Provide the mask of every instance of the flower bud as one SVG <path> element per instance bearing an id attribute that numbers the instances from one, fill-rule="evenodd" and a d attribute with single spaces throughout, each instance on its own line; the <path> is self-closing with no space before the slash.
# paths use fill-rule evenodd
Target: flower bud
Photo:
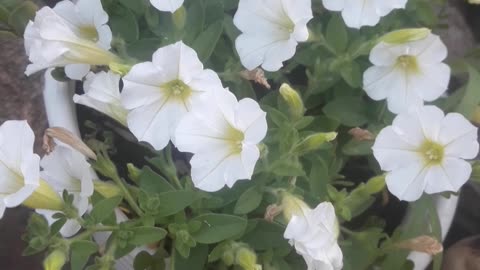
<path id="1" fill-rule="evenodd" d="M 302 99 L 297 91 L 296 91 L 289 85 L 285 83 L 281 85 L 280 90 L 279 90 L 282 97 L 288 105 L 290 114 L 293 119 L 296 120 L 300 118 L 304 115 L 305 111 L 305 108 Z"/>
<path id="2" fill-rule="evenodd" d="M 366 184 L 366 191 L 370 194 L 375 194 L 380 192 L 383 190 L 384 190 L 386 184 L 384 175 L 380 175 L 382 176 L 377 176 L 370 179 Z"/>
<path id="3" fill-rule="evenodd" d="M 393 31 L 384 35 L 384 36 L 380 38 L 380 41 L 391 44 L 401 44 L 414 41 L 420 40 L 426 38 L 431 32 L 431 30 L 427 28 L 407 28 L 409 29 L 404 29 Z"/>
<path id="4" fill-rule="evenodd" d="M 317 133 L 309 136 L 302 141 L 296 146 L 295 151 L 297 153 L 304 153 L 316 150 L 320 148 L 324 143 L 332 141 L 337 137 L 337 133 L 335 132 L 330 132 L 328 133 Z"/>
<path id="5" fill-rule="evenodd" d="M 62 250 L 57 249 L 50 253 L 43 263 L 44 270 L 61 270 L 62 268 L 65 264 L 67 259 L 66 256 L 65 252 Z"/>
<path id="6" fill-rule="evenodd" d="M 222 260 L 225 265 L 230 266 L 234 264 L 235 262 L 235 256 L 234 251 L 230 250 L 228 250 L 224 252 L 222 256 Z"/>
<path id="7" fill-rule="evenodd" d="M 127 165 L 128 175 L 130 179 L 136 183 L 138 183 L 140 179 L 141 173 L 142 171 L 133 164 L 132 163 L 128 163 Z"/>
<path id="8" fill-rule="evenodd" d="M 94 181 L 94 189 L 105 198 L 111 198 L 117 196 L 119 196 L 123 194 L 121 190 L 118 186 L 114 184 L 109 182 L 99 181 Z"/>
<path id="9" fill-rule="evenodd" d="M 282 198 L 281 205 L 285 219 L 288 221 L 292 218 L 293 214 L 294 215 L 298 216 L 303 215 L 304 211 L 310 209 L 310 208 L 304 201 L 297 197 L 287 192 L 283 192 L 282 194 Z"/>
<path id="10" fill-rule="evenodd" d="M 184 7 L 182 6 L 176 10 L 172 15 L 173 22 L 176 28 L 179 29 L 183 29 L 185 25 L 186 19 L 186 11 Z"/>
<path id="11" fill-rule="evenodd" d="M 60 211 L 64 208 L 64 204 L 62 199 L 56 191 L 44 180 L 40 179 L 39 181 L 39 185 L 31 195 L 22 204 L 33 209 L 44 209 L 49 210 Z"/>
<path id="12" fill-rule="evenodd" d="M 245 270 L 261 270 L 262 268 L 261 266 L 257 264 L 257 257 L 255 253 L 251 249 L 244 247 L 242 247 L 237 250 L 236 257 L 236 264 L 240 266 Z"/>
<path id="13" fill-rule="evenodd" d="M 432 237 L 424 235 L 415 238 L 406 240 L 395 244 L 395 247 L 429 254 L 430 255 L 435 255 L 443 251 L 443 247 L 441 243 L 436 239 Z"/>
<path id="14" fill-rule="evenodd" d="M 129 72 L 132 67 L 131 65 L 119 63 L 117 62 L 111 62 L 109 65 L 109 69 L 113 72 L 122 76 L 124 76 Z"/>

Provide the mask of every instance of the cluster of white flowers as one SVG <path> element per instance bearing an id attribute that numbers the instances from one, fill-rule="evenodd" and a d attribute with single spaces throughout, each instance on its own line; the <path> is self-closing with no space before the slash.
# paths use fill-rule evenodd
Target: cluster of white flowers
<path id="1" fill-rule="evenodd" d="M 251 179 L 260 156 L 259 145 L 267 133 L 266 114 L 255 100 L 247 99 L 238 100 L 228 89 L 224 88 L 218 75 L 213 70 L 205 69 L 196 52 L 181 41 L 158 49 L 153 55 L 151 62 L 135 63 L 123 78 L 111 71 L 90 72 L 91 65 L 104 66 L 122 64 L 122 60 L 110 51 L 112 33 L 108 25 L 108 17 L 99 0 L 79 0 L 75 4 L 68 0 L 64 0 L 53 8 L 43 7 L 25 29 L 25 47 L 31 63 L 26 70 L 27 75 L 46 68 L 64 67 L 66 75 L 73 79 L 84 80 L 84 95 L 74 95 L 74 101 L 108 115 L 128 128 L 139 141 L 149 143 L 155 150 L 163 150 L 171 141 L 180 151 L 192 153 L 191 166 L 191 178 L 196 188 L 211 192 L 233 186 L 238 180 Z M 398 115 L 391 125 L 382 130 L 375 141 L 373 152 L 382 169 L 387 172 L 386 181 L 389 190 L 400 199 L 411 201 L 418 199 L 424 192 L 429 194 L 457 190 L 471 177 L 471 165 L 463 159 L 472 159 L 478 154 L 477 129 L 462 116 L 455 113 L 445 114 L 435 106 L 424 106 L 424 102 L 434 101 L 446 92 L 450 78 L 450 68 L 443 62 L 447 56 L 447 49 L 438 36 L 429 32 L 419 35 L 409 35 L 413 30 L 402 30 L 381 40 L 371 51 L 370 60 L 374 66 L 364 72 L 363 87 L 369 97 L 377 101 L 386 99 L 390 111 Z M 34 134 L 25 122 L 9 121 L 0 126 L 0 217 L 6 208 L 23 204 L 34 207 L 52 223 L 54 213 L 64 210 L 60 194 L 65 190 L 74 195 L 74 204 L 80 217 L 88 211 L 96 180 L 95 174 L 84 156 L 71 148 L 60 146 L 41 160 L 32 150 Z M 241 62 L 247 69 L 252 70 L 260 66 L 267 71 L 277 71 L 295 54 L 298 43 L 307 41 L 309 34 L 307 25 L 313 17 L 311 0 L 240 0 L 233 24 L 242 32 L 234 42 Z M 298 207 L 287 216 L 289 222 L 284 235 L 306 261 L 309 269 L 342 269 L 342 252 L 337 244 L 338 226 L 334 208 L 330 203 L 322 203 L 313 210 L 300 200 L 289 198 Z M 374 25 L 393 10 L 406 7 L 407 0 L 323 0 L 324 8 L 333 11 L 340 11 L 347 26 L 357 28 Z M 183 0 L 149 0 L 159 10 L 173 13 L 182 8 Z M 73 218 L 63 226 L 60 232 L 66 237 L 76 234 L 82 226 Z"/>

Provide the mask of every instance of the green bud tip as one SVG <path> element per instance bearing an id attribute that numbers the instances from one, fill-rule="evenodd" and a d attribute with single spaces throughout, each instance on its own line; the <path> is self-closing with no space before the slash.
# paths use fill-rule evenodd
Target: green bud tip
<path id="1" fill-rule="evenodd" d="M 305 108 L 301 97 L 297 91 L 293 89 L 290 85 L 283 83 L 285 84 L 282 84 L 279 90 L 282 97 L 287 104 L 291 115 L 294 119 L 298 119 L 303 116 L 305 112 Z"/>
<path id="2" fill-rule="evenodd" d="M 59 250 L 57 249 L 50 253 L 43 263 L 44 270 L 61 270 L 64 265 L 65 265 L 66 261 L 66 255 L 64 251 L 63 250 Z"/>
<path id="3" fill-rule="evenodd" d="M 389 33 L 386 34 L 380 38 L 380 41 L 391 44 L 401 44 L 414 41 L 420 40 L 426 38 L 431 32 L 431 30 L 427 28 L 407 28 L 409 29 L 404 29 L 393 31 Z"/>

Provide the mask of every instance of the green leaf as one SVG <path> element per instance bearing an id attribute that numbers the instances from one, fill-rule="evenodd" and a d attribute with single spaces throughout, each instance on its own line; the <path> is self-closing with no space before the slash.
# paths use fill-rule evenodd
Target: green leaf
<path id="1" fill-rule="evenodd" d="M 469 74 L 469 80 L 466 89 L 465 93 L 459 105 L 457 106 L 456 111 L 464 115 L 468 119 L 473 119 L 476 107 L 480 104 L 480 91 L 478 91 L 480 88 L 480 74 L 477 69 L 472 66 L 467 64 L 467 70 Z"/>
<path id="2" fill-rule="evenodd" d="M 342 149 L 342 153 L 348 156 L 357 156 L 368 155 L 372 154 L 372 151 L 373 141 L 360 141 L 353 139 L 344 144 Z"/>
<path id="3" fill-rule="evenodd" d="M 82 270 L 88 261 L 89 257 L 93 254 L 97 252 L 98 248 L 97 244 L 91 241 L 81 240 L 79 241 L 74 241 L 71 245 L 71 269 L 74 270 Z"/>
<path id="4" fill-rule="evenodd" d="M 241 195 L 236 204 L 234 209 L 234 213 L 240 215 L 249 213 L 256 209 L 260 204 L 262 200 L 263 196 L 263 192 L 261 190 L 260 191 L 258 186 L 253 186 L 247 190 Z"/>
<path id="5" fill-rule="evenodd" d="M 119 3 L 133 11 L 135 14 L 140 15 L 144 13 L 146 8 L 145 1 L 135 0 L 137 1 L 127 0 L 118 0 Z"/>
<path id="6" fill-rule="evenodd" d="M 368 122 L 367 111 L 367 105 L 361 97 L 344 96 L 346 97 L 339 97 L 328 103 L 323 109 L 323 111 L 328 117 L 339 120 L 343 125 L 351 127 L 357 127 L 362 125 Z"/>
<path id="7" fill-rule="evenodd" d="M 158 38 L 148 38 L 146 39 L 142 39 L 134 42 L 127 45 L 127 51 L 129 55 L 130 56 L 135 58 L 140 61 L 151 61 L 152 55 L 160 46 L 161 48 L 162 40 Z"/>
<path id="8" fill-rule="evenodd" d="M 90 214 L 90 217 L 96 224 L 101 223 L 106 219 L 110 217 L 110 216 L 114 211 L 115 208 L 119 205 L 122 200 L 122 196 L 116 196 L 114 197 L 108 198 L 101 201 L 94 205 L 94 206 Z"/>
<path id="9" fill-rule="evenodd" d="M 133 234 L 132 238 L 128 240 L 129 243 L 138 246 L 149 244 L 162 240 L 167 235 L 167 231 L 161 228 L 155 227 L 136 227 L 129 229 L 129 230 L 133 232 Z"/>
<path id="10" fill-rule="evenodd" d="M 302 165 L 298 159 L 296 158 L 291 158 L 289 159 L 284 159 L 278 160 L 271 165 L 270 171 L 279 176 L 304 176 L 305 172 Z"/>
<path id="11" fill-rule="evenodd" d="M 191 205 L 194 201 L 198 199 L 196 192 L 192 191 L 171 191 L 165 192 L 159 194 L 158 196 L 160 203 L 159 209 L 157 211 L 156 217 L 160 217 L 169 216 L 177 213 L 183 210 L 187 207 Z"/>
<path id="12" fill-rule="evenodd" d="M 313 193 L 317 196 L 321 198 L 326 198 L 327 194 L 326 190 L 329 182 L 329 176 L 328 167 L 326 163 L 323 159 L 316 159 L 312 162 L 312 166 L 310 172 L 309 178 L 310 188 Z"/>
<path id="13" fill-rule="evenodd" d="M 8 19 L 8 23 L 14 30 L 19 36 L 23 36 L 24 31 L 29 21 L 35 17 L 36 12 L 38 8 L 33 2 L 29 1 L 25 1 L 17 6 L 10 14 Z"/>
<path id="14" fill-rule="evenodd" d="M 133 265 L 134 270 L 144 270 L 149 269 L 149 268 L 153 263 L 154 259 L 152 257 L 149 253 L 145 251 L 141 251 L 141 252 L 137 254 L 134 260 Z"/>
<path id="15" fill-rule="evenodd" d="M 174 263 L 175 267 L 174 270 L 201 270 L 205 269 L 205 263 L 207 262 L 208 254 L 208 245 L 198 245 L 195 247 L 190 249 L 190 256 L 187 258 L 183 258 L 175 249 L 174 259 Z"/>
<path id="16" fill-rule="evenodd" d="M 205 9 L 202 1 L 198 0 L 199 1 L 191 1 L 191 3 L 187 10 L 187 21 L 184 30 L 185 34 L 183 40 L 187 44 L 192 44 L 193 42 L 203 30 L 205 18 Z"/>
<path id="17" fill-rule="evenodd" d="M 223 29 L 223 19 L 222 21 L 218 21 L 212 24 L 202 33 L 196 38 L 192 45 L 192 47 L 197 53 L 201 61 L 204 62 L 211 56 L 222 33 Z"/>
<path id="18" fill-rule="evenodd" d="M 199 221 L 203 224 L 199 231 L 192 233 L 193 238 L 199 243 L 207 244 L 211 244 L 219 242 L 231 238 L 240 234 L 245 230 L 247 224 L 247 220 L 241 217 L 223 214 L 216 214 L 213 213 L 209 214 L 204 214 L 196 217 L 191 220 L 195 221 Z"/>
<path id="19" fill-rule="evenodd" d="M 346 50 L 348 43 L 348 36 L 347 29 L 343 20 L 340 16 L 335 14 L 331 18 L 327 26 L 325 38 L 329 45 L 335 49 L 338 54 Z"/>
<path id="20" fill-rule="evenodd" d="M 378 247 L 381 240 L 385 238 L 385 234 L 382 229 L 376 228 L 369 228 L 367 230 L 353 234 L 349 239 L 351 243 L 348 245 L 342 246 L 342 250 L 344 253 L 344 270 L 370 269 L 369 267 L 377 258 L 381 253 Z"/>
<path id="21" fill-rule="evenodd" d="M 147 193 L 154 194 L 175 190 L 175 189 L 165 178 L 158 174 L 148 167 L 144 167 L 140 176 L 140 188 Z"/>
<path id="22" fill-rule="evenodd" d="M 350 87 L 355 88 L 359 88 L 362 84 L 362 72 L 360 67 L 358 63 L 354 61 L 352 61 L 342 66 L 341 70 L 340 68 L 340 73 L 342 77 L 347 83 Z"/>
<path id="23" fill-rule="evenodd" d="M 112 30 L 114 37 L 120 37 L 128 43 L 138 40 L 139 36 L 139 29 L 137 21 L 135 16 L 132 11 L 125 7 L 121 5 L 116 5 L 110 13 L 109 24 Z"/>
<path id="24" fill-rule="evenodd" d="M 283 248 L 289 248 L 290 246 L 283 236 L 285 229 L 286 228 L 276 223 L 268 222 L 262 219 L 257 220 L 250 220 L 249 223 L 256 223 L 254 229 L 248 232 L 243 236 L 241 240 L 246 243 L 251 247 L 256 250 L 260 250 L 261 251 L 270 249 Z"/>

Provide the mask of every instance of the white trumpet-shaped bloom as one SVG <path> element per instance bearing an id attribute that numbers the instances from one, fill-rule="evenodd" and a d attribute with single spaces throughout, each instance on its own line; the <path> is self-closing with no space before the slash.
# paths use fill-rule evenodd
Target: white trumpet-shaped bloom
<path id="1" fill-rule="evenodd" d="M 81 95 L 74 95 L 73 99 L 75 103 L 81 104 L 92 108 L 107 115 L 125 125 L 128 111 L 124 109 L 121 103 L 120 88 L 120 76 L 110 71 L 108 72 L 102 71 L 96 74 L 94 73 L 88 73 L 84 82 L 83 87 L 85 94 Z"/>
<path id="2" fill-rule="evenodd" d="M 252 70 L 261 65 L 264 70 L 271 71 L 277 71 L 283 66 L 283 62 L 293 57 L 295 53 L 298 43 L 306 41 L 310 35 L 306 24 L 313 18 L 312 11 L 311 0 L 240 0 L 237 12 L 234 17 L 234 24 L 242 33 L 237 39 L 235 43 L 236 48 L 242 63 L 247 69 Z"/>
<path id="3" fill-rule="evenodd" d="M 404 9 L 408 0 L 335 0 L 323 0 L 323 4 L 326 9 L 333 11 L 341 11 L 341 13 L 346 25 L 353 28 L 359 28 L 363 26 L 374 26 L 380 21 L 381 17 L 385 16 L 395 9 Z"/>
<path id="4" fill-rule="evenodd" d="M 8 121 L 0 126 L 0 218 L 2 217 L 6 208 L 16 207 L 29 198 L 40 185 L 40 181 L 39 156 L 33 153 L 34 134 L 26 121 Z"/>
<path id="5" fill-rule="evenodd" d="M 161 11 L 164 11 L 173 13 L 183 5 L 184 1 L 185 0 L 150 0 L 150 3 L 156 8 Z"/>
<path id="6" fill-rule="evenodd" d="M 314 210 L 307 207 L 303 208 L 292 215 L 286 229 L 284 236 L 288 240 L 291 245 L 295 247 L 297 253 L 303 257 L 308 267 L 308 270 L 338 270 L 343 268 L 343 254 L 337 242 L 339 231 L 338 224 L 333 204 L 325 202 L 318 205 Z"/>
<path id="7" fill-rule="evenodd" d="M 258 145 L 266 135 L 267 130 L 266 113 L 262 111 L 257 102 L 248 98 L 238 101 L 232 93 L 223 89 L 216 89 L 207 102 L 194 106 L 191 112 L 186 115 L 177 127 L 175 145 L 181 151 L 195 154 L 190 161 L 192 181 L 196 187 L 202 190 L 211 192 L 219 190 L 225 186 L 232 187 L 237 180 L 251 178 L 260 154 Z"/>
<path id="8" fill-rule="evenodd" d="M 216 88 L 222 88 L 222 84 L 217 74 L 211 70 L 205 70 L 195 51 L 181 42 L 176 43 L 159 49 L 153 54 L 152 62 L 146 62 L 134 65 L 128 74 L 123 78 L 124 86 L 121 96 L 122 104 L 129 112 L 127 118 L 128 127 L 138 140 L 148 142 L 157 150 L 163 149 L 170 140 L 174 141 L 174 132 L 178 123 L 191 108 L 193 104 L 200 102 L 206 94 Z"/>
<path id="9" fill-rule="evenodd" d="M 103 9 L 100 0 L 80 0 L 76 3 L 66 0 L 60 2 L 52 9 L 48 7 L 44 7 L 38 11 L 33 22 L 29 22 L 24 32 L 25 48 L 31 64 L 27 68 L 25 73 L 29 75 L 41 70 L 52 67 L 65 67 L 65 72 L 68 77 L 79 80 L 85 76 L 90 69 L 90 65 L 107 65 L 116 60 L 116 56 L 109 52 L 112 35 L 110 28 L 106 23 L 108 22 L 108 15 Z"/>
<path id="10" fill-rule="evenodd" d="M 438 36 L 429 33 L 426 37 L 418 40 L 392 44 L 384 42 L 381 42 L 373 48 L 370 54 L 370 60 L 374 65 L 365 71 L 363 78 L 364 88 L 369 97 L 375 100 L 387 100 L 389 110 L 396 114 L 407 111 L 412 108 L 422 106 L 425 101 L 433 101 L 438 98 L 447 90 L 450 77 L 450 68 L 442 62 L 447 57 L 447 49 Z"/>
<path id="11" fill-rule="evenodd" d="M 450 113 L 446 115 L 438 108 L 434 106 L 426 106 L 407 113 L 399 114 L 394 120 L 392 125 L 383 129 L 378 136 L 373 147 L 373 152 L 383 171 L 387 171 L 386 182 L 389 191 L 401 200 L 412 201 L 419 199 L 424 192 L 430 194 L 449 191 L 457 192 L 464 183 L 469 179 L 472 169 L 470 164 L 463 159 L 475 159 L 479 150 L 479 145 L 477 141 L 477 129 L 459 113 Z"/>
<path id="12" fill-rule="evenodd" d="M 69 193 L 74 195 L 73 205 L 77 210 L 78 216 L 83 216 L 89 208 L 89 197 L 93 194 L 94 190 L 93 180 L 95 175 L 89 164 L 86 160 L 85 156 L 73 149 L 63 146 L 58 145 L 50 154 L 43 157 L 40 164 L 43 169 L 41 173 L 42 178 L 46 181 L 60 194 L 65 190 Z M 81 229 L 81 226 L 76 219 L 69 219 L 61 229 L 60 232 L 64 237 L 71 237 Z M 49 210 L 37 210 L 38 213 L 44 215 L 50 223 L 54 223 L 53 215 L 57 212 Z"/>

